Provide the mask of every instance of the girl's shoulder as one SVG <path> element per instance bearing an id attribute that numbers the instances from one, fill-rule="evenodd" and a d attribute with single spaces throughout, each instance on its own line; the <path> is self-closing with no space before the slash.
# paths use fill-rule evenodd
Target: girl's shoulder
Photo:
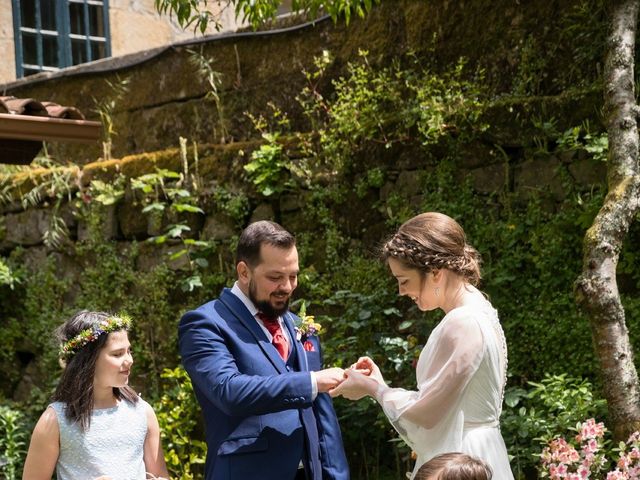
<path id="1" fill-rule="evenodd" d="M 48 413 L 55 415 L 59 419 L 63 419 L 65 413 L 66 403 L 57 401 L 49 404 L 45 410 L 44 415 Z"/>
<path id="2" fill-rule="evenodd" d="M 134 410 L 137 412 L 145 412 L 152 408 L 150 404 L 145 400 L 143 398 L 139 393 L 134 399 L 122 398 L 118 404 L 124 409 L 130 410 Z"/>

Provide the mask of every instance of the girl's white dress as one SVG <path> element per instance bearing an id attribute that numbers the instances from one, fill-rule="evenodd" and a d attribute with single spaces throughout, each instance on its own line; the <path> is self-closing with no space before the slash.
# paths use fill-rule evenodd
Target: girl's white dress
<path id="1" fill-rule="evenodd" d="M 418 391 L 410 391 L 398 388 L 380 387 L 377 398 L 388 418 L 404 440 L 418 455 L 412 478 L 421 465 L 440 453 L 451 452 L 463 452 L 484 460 L 493 470 L 493 480 L 510 480 L 514 478 L 510 468 L 505 444 L 500 432 L 499 423 L 506 379 L 507 355 L 505 339 L 496 311 L 485 298 L 477 298 L 473 304 L 456 308 L 448 312 L 432 333 L 418 360 L 416 372 Z"/>
<path id="2" fill-rule="evenodd" d="M 83 431 L 77 423 L 70 422 L 65 413 L 65 404 L 60 402 L 50 404 L 56 413 L 60 434 L 60 452 L 56 467 L 57 480 L 91 480 L 105 475 L 112 480 L 144 480 L 146 477 L 144 461 L 144 444 L 147 432 L 147 410 L 149 406 L 141 397 L 134 405 L 121 399 L 116 407 L 93 410 L 88 431 Z"/>

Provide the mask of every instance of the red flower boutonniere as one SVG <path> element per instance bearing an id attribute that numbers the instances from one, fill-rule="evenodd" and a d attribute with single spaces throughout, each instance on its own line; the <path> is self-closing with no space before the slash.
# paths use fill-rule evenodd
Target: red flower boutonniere
<path id="1" fill-rule="evenodd" d="M 316 351 L 314 346 L 312 342 L 308 340 L 307 340 L 303 343 L 303 347 L 305 351 L 311 352 Z"/>

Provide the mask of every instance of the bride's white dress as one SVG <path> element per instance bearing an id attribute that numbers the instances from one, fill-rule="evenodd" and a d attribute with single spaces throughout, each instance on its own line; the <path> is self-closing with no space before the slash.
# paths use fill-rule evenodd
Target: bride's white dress
<path id="1" fill-rule="evenodd" d="M 438 454 L 448 452 L 463 452 L 484 460 L 493 470 L 493 480 L 510 480 L 514 478 L 510 468 L 506 448 L 499 429 L 499 423 L 506 379 L 507 354 L 504 336 L 496 311 L 487 300 L 477 298 L 473 304 L 456 308 L 448 312 L 432 333 L 419 358 L 416 372 L 418 391 L 410 391 L 397 388 L 381 387 L 376 397 L 388 418 L 404 440 L 418 455 L 412 478 L 421 465 Z"/>

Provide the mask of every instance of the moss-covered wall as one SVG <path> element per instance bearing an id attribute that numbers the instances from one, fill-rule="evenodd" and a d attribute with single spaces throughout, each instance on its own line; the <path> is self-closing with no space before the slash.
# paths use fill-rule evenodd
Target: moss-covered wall
<path id="1" fill-rule="evenodd" d="M 462 57 L 467 58 L 472 70 L 482 70 L 494 94 L 558 94 L 568 87 L 590 82 L 597 74 L 603 42 L 599 38 L 605 11 L 598 1 L 496 1 L 453 2 L 449 0 L 386 0 L 364 20 L 356 19 L 349 26 L 323 21 L 305 28 L 279 32 L 212 37 L 191 45 L 177 45 L 141 63 L 129 67 L 121 58 L 113 61 L 113 71 L 108 71 L 109 63 L 78 68 L 73 75 L 59 74 L 46 81 L 24 81 L 8 86 L 6 93 L 77 106 L 91 118 L 96 119 L 96 101 L 107 101 L 115 95 L 107 82 L 116 83 L 129 79 L 125 98 L 117 103 L 113 116 L 115 133 L 112 154 L 116 157 L 177 146 L 179 136 L 202 143 L 215 143 L 221 140 L 223 129 L 214 103 L 205 97 L 208 90 L 206 82 L 189 61 L 189 49 L 200 51 L 214 62 L 214 69 L 221 74 L 222 84 L 219 90 L 227 142 L 244 140 L 255 135 L 245 112 L 262 112 L 270 101 L 290 113 L 296 130 L 307 130 L 296 97 L 306 82 L 301 70 L 313 68 L 313 58 L 326 50 L 336 57 L 325 78 L 334 78 L 344 73 L 346 64 L 357 58 L 359 50 L 367 50 L 372 62 L 380 63 L 413 51 L 418 58 L 447 69 Z M 95 160 L 103 154 L 101 146 L 50 145 L 50 152 L 61 161 L 84 163 Z"/>

